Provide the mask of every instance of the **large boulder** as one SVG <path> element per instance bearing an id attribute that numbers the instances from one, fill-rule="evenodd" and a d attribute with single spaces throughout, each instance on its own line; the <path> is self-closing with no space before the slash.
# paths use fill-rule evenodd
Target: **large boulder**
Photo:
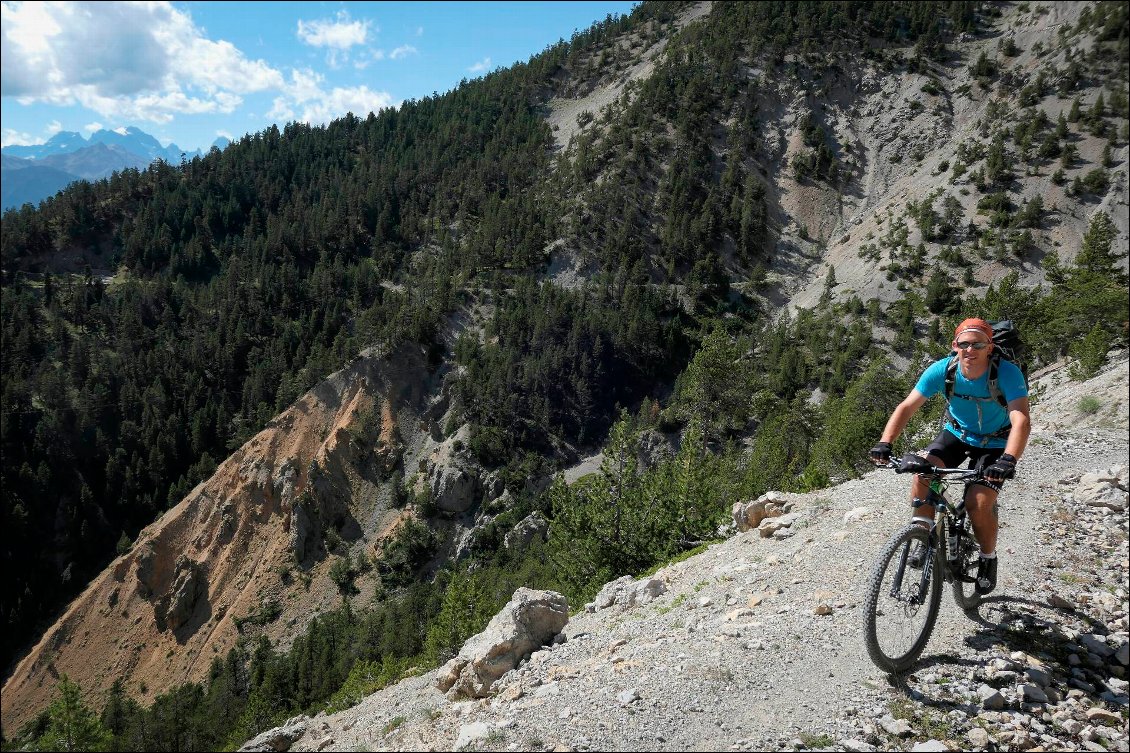
<path id="1" fill-rule="evenodd" d="M 507 550 L 514 551 L 525 549 L 536 537 L 544 540 L 549 528 L 549 521 L 539 512 L 533 512 L 517 524 L 504 537 L 503 545 Z"/>
<path id="2" fill-rule="evenodd" d="M 764 519 L 781 516 L 791 511 L 793 505 L 782 492 L 770 491 L 753 500 L 737 501 L 732 508 L 732 516 L 740 532 L 758 528 Z"/>
<path id="3" fill-rule="evenodd" d="M 551 591 L 539 591 L 523 587 L 516 590 L 510 602 L 492 619 L 483 632 L 467 640 L 457 656 L 448 662 L 439 672 L 437 687 L 453 699 L 464 697 L 481 698 L 491 695 L 495 683 L 508 671 L 514 668 L 534 651 L 551 642 L 563 629 L 568 621 L 568 604 L 564 595 Z"/>
<path id="4" fill-rule="evenodd" d="M 608 583 L 602 588 L 593 601 L 585 605 L 586 612 L 594 612 L 617 605 L 625 609 L 629 609 L 638 605 L 646 604 L 666 592 L 666 582 L 654 576 L 636 581 L 630 576 L 623 576 Z"/>
<path id="5" fill-rule="evenodd" d="M 1125 488 L 1125 468 L 1114 468 L 1107 471 L 1096 471 L 1084 474 L 1080 479 L 1074 493 L 1075 499 L 1089 506 L 1098 507 L 1106 507 L 1118 511 L 1127 509 L 1129 496 Z"/>
<path id="6" fill-rule="evenodd" d="M 464 512 L 477 502 L 480 484 L 478 476 L 474 473 L 457 465 L 437 465 L 433 467 L 430 479 L 432 498 L 437 509 L 445 512 L 456 513 Z"/>
<path id="7" fill-rule="evenodd" d="M 169 590 L 158 602 L 156 606 L 157 624 L 160 629 L 176 630 L 187 622 L 195 610 L 197 604 L 202 597 L 206 597 L 208 590 L 208 581 L 202 565 L 182 554 L 178 558 L 175 565 L 173 581 Z"/>
<path id="8" fill-rule="evenodd" d="M 309 725 L 309 718 L 303 715 L 286 720 L 285 725 L 265 731 L 242 745 L 238 750 L 242 753 L 280 753 L 289 749 L 306 731 Z"/>

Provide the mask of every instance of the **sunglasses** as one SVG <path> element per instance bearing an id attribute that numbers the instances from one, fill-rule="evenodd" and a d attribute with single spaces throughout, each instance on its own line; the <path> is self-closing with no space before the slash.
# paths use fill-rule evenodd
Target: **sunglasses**
<path id="1" fill-rule="evenodd" d="M 960 341 L 954 343 L 954 346 L 960 350 L 965 350 L 972 347 L 974 350 L 979 351 L 989 347 L 991 343 L 979 341 Z"/>

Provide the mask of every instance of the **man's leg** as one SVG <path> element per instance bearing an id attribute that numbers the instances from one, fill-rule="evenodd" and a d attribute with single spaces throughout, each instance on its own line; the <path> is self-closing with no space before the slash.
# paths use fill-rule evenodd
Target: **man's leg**
<path id="1" fill-rule="evenodd" d="M 978 565 L 976 592 L 981 595 L 986 595 L 996 588 L 998 560 L 996 554 L 996 549 L 999 526 L 997 502 L 999 491 L 977 484 L 967 488 L 966 505 L 975 536 L 981 549 Z"/>
<path id="2" fill-rule="evenodd" d="M 912 515 L 916 518 L 922 518 L 928 521 L 933 521 L 935 513 L 934 505 L 925 504 L 917 505 L 918 501 L 926 501 L 929 497 L 929 481 L 922 476 L 916 474 L 913 478 L 911 486 L 911 503 L 914 511 Z M 944 460 L 933 454 L 927 454 L 926 459 L 937 467 L 946 467 Z"/>
<path id="3" fill-rule="evenodd" d="M 929 498 L 929 480 L 916 474 L 912 480 L 911 489 L 911 502 L 913 509 L 912 521 L 921 526 L 928 529 L 934 520 L 935 508 L 932 504 L 918 504 Z M 926 547 L 917 541 L 909 550 L 908 561 L 909 566 L 915 569 L 920 569 L 924 563 Z M 930 453 L 927 458 L 932 464 L 938 467 L 944 467 L 944 460 Z"/>
<path id="4" fill-rule="evenodd" d="M 970 487 L 966 499 L 966 505 L 975 536 L 980 545 L 982 555 L 995 555 L 999 527 L 998 510 L 998 492 L 988 487 L 977 484 Z"/>

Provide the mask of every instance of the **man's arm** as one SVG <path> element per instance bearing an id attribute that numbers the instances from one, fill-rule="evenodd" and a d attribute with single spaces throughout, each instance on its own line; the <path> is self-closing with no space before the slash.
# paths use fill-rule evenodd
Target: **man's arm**
<path id="1" fill-rule="evenodd" d="M 1029 398 L 1025 396 L 1009 402 L 1007 407 L 1012 428 L 1009 434 L 1006 447 L 1004 452 L 1019 461 L 1026 447 L 1031 430 Z"/>
<path id="2" fill-rule="evenodd" d="M 916 389 L 913 389 L 903 401 L 893 410 L 884 430 L 880 441 L 892 444 L 905 428 L 907 424 L 913 416 L 928 399 Z"/>

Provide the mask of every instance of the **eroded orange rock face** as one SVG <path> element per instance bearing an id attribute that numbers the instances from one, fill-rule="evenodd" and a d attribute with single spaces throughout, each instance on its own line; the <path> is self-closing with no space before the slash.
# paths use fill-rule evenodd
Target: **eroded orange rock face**
<path id="1" fill-rule="evenodd" d="M 374 480 L 398 465 L 404 450 L 399 424 L 419 425 L 427 391 L 427 375 L 420 355 L 411 351 L 386 358 L 361 358 L 317 386 L 221 464 L 213 475 L 141 533 L 131 551 L 115 560 L 68 608 L 17 667 L 2 689 L 3 728 L 15 731 L 51 702 L 60 676 L 66 674 L 80 686 L 95 709 L 115 679 L 122 678 L 129 692 L 142 703 L 182 683 L 205 680 L 212 660 L 227 653 L 241 636 L 235 620 L 258 614 L 266 602 L 277 604 L 282 613 L 266 625 L 243 628 L 262 632 L 283 647 L 303 630 L 311 617 L 338 605 L 341 598 L 325 573 L 330 563 L 320 542 L 325 524 L 367 538 L 385 533 L 403 517 L 403 511 L 380 509 Z M 296 559 L 295 531 L 301 506 L 308 506 L 315 504 L 310 536 Z M 311 574 L 309 589 L 287 574 L 301 567 Z M 365 427 L 372 424 L 372 436 L 365 436 Z"/>

